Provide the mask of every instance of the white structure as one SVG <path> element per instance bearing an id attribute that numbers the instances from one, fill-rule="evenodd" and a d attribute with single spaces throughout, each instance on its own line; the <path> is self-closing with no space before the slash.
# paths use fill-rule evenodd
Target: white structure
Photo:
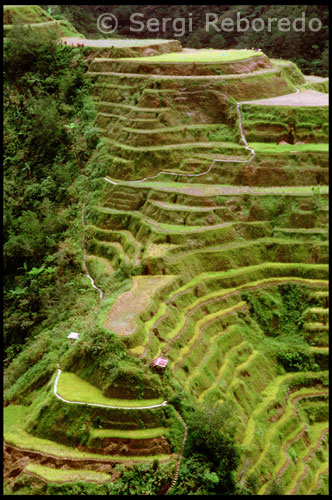
<path id="1" fill-rule="evenodd" d="M 67 337 L 68 339 L 73 340 L 77 340 L 79 338 L 80 334 L 75 332 L 71 332 Z"/>

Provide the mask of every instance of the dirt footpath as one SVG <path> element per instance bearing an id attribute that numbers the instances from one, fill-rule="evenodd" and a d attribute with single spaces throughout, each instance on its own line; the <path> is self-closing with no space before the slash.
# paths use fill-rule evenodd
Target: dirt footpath
<path id="1" fill-rule="evenodd" d="M 271 98 L 254 100 L 248 101 L 242 101 L 241 104 L 253 104 L 265 106 L 271 106 L 275 105 L 284 106 L 329 106 L 329 96 L 328 94 L 313 90 L 304 90 L 299 92 Z"/>

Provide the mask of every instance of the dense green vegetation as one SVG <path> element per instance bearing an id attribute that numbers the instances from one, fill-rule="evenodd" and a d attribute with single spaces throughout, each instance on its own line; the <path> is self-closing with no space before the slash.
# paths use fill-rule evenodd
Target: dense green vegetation
<path id="1" fill-rule="evenodd" d="M 275 339 L 274 348 L 272 347 L 273 343 L 269 341 L 269 350 L 271 354 L 274 350 L 277 361 L 284 367 L 286 371 L 302 371 L 319 369 L 319 367 L 314 361 L 314 356 L 310 353 L 308 344 L 301 333 L 304 320 L 303 313 L 309 306 L 310 293 L 308 289 L 292 284 L 285 284 L 279 286 L 277 291 L 273 289 L 273 294 L 269 291 L 249 292 L 244 292 L 241 297 L 246 300 L 250 309 L 251 317 L 258 322 L 259 325 L 263 330 L 266 336 Z"/>
<path id="2" fill-rule="evenodd" d="M 88 95 L 89 81 L 83 77 L 87 66 L 79 50 L 57 45 L 55 36 L 51 33 L 40 35 L 31 29 L 22 30 L 18 27 L 13 30 L 5 41 L 4 54 L 4 223 L 4 265 L 5 273 L 4 290 L 5 350 L 9 362 L 40 324 L 47 318 L 47 323 L 42 326 L 54 327 L 59 318 L 68 316 L 68 306 L 76 302 L 76 295 L 73 289 L 73 278 L 77 286 L 81 280 L 77 272 L 80 268 L 80 254 L 79 239 L 69 237 L 77 232 L 78 207 L 81 202 L 85 187 L 83 172 L 85 162 L 97 144 L 96 133 L 91 121 L 94 115 L 94 107 Z"/>
<path id="3" fill-rule="evenodd" d="M 109 37 L 97 31 L 96 23 L 98 16 L 104 13 L 112 13 L 117 17 L 119 25 L 116 35 L 140 38 L 151 38 L 151 32 L 147 27 L 147 20 L 152 17 L 159 20 L 161 27 L 163 18 L 184 18 L 186 22 L 183 35 L 177 37 L 172 22 L 167 22 L 165 28 L 155 33 L 157 37 L 171 39 L 178 38 L 184 47 L 227 49 L 256 47 L 260 49 L 270 57 L 287 59 L 291 58 L 305 74 L 328 76 L 328 30 L 329 26 L 327 5 L 186 5 L 90 5 L 42 6 L 54 15 L 64 16 L 70 19 L 74 26 L 88 38 L 98 38 Z M 212 25 L 208 32 L 205 28 L 206 13 L 216 13 L 218 20 L 216 24 L 219 28 L 223 19 L 230 18 L 236 23 L 238 14 L 250 22 L 250 28 L 244 32 L 237 32 L 237 30 L 217 32 Z M 296 19 L 302 17 L 303 12 L 305 17 L 305 32 L 291 28 L 287 31 L 278 30 L 277 22 L 271 22 L 271 31 L 267 31 L 269 17 L 278 19 L 289 18 L 291 24 Z M 139 32 L 134 32 L 129 29 L 138 26 L 130 22 L 130 16 L 135 12 L 143 15 L 137 19 L 144 23 L 144 29 Z M 318 18 L 322 24 L 322 28 L 318 31 L 312 31 L 308 29 L 309 21 L 314 18 Z M 256 31 L 251 28 L 254 18 L 260 18 L 264 20 L 265 29 Z M 192 21 L 192 31 L 188 29 L 190 17 Z M 178 22 L 177 29 L 181 28 Z M 297 28 L 301 27 L 299 22 Z"/>
<path id="4" fill-rule="evenodd" d="M 224 405 L 204 406 L 196 409 L 186 415 L 188 426 L 188 438 L 184 454 L 184 458 L 179 477 L 179 484 L 176 490 L 176 494 L 196 494 L 209 495 L 232 494 L 237 493 L 234 472 L 239 463 L 240 452 L 235 442 L 234 435 L 234 420 L 232 416 L 234 409 L 231 405 L 223 404 Z"/>

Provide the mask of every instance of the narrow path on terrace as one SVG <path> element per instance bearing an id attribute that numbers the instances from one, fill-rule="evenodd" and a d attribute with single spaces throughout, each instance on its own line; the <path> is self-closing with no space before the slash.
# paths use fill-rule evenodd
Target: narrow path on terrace
<path id="1" fill-rule="evenodd" d="M 240 111 L 240 107 L 241 103 L 239 101 L 236 106 L 239 119 L 239 123 L 241 138 L 245 146 L 245 148 L 251 152 L 251 157 L 247 160 L 222 159 L 215 158 L 212 162 L 207 171 L 198 174 L 182 173 L 168 172 L 162 171 L 155 175 L 156 176 L 151 176 L 136 180 L 130 181 L 128 182 L 143 182 L 147 180 L 156 178 L 163 174 L 173 175 L 177 176 L 194 177 L 199 177 L 208 174 L 214 166 L 216 162 L 221 162 L 244 163 L 248 163 L 252 161 L 256 154 L 254 149 L 250 148 L 247 142 L 243 131 L 242 120 L 242 116 Z M 116 185 L 120 183 L 104 177 L 106 181 Z M 209 142 L 205 144 L 210 144 Z"/>
<path id="2" fill-rule="evenodd" d="M 253 100 L 246 101 L 242 101 L 241 104 L 251 104 L 265 106 L 301 106 L 305 107 L 324 106 L 329 106 L 329 95 L 325 93 L 314 90 L 303 90 L 296 93 L 280 96 L 269 98 Z"/>
<path id="3" fill-rule="evenodd" d="M 176 176 L 195 177 L 199 177 L 208 174 L 212 169 L 216 162 L 247 163 L 251 162 L 256 155 L 254 149 L 249 146 L 244 135 L 242 123 L 242 115 L 239 107 L 243 104 L 250 104 L 288 106 L 328 106 L 328 95 L 314 90 L 308 90 L 300 91 L 297 87 L 294 93 L 276 97 L 265 99 L 237 102 L 236 107 L 239 119 L 239 124 L 241 139 L 244 144 L 245 148 L 251 152 L 250 158 L 246 160 L 222 159 L 214 158 L 208 169 L 201 173 L 196 174 L 161 171 L 156 175 L 130 181 L 125 181 L 131 183 L 142 182 L 153 179 L 165 174 Z M 104 177 L 104 180 L 112 184 L 117 185 L 122 183 Z"/>
<path id="4" fill-rule="evenodd" d="M 61 370 L 58 362 L 58 373 L 54 385 L 54 395 L 59 399 L 66 403 L 73 404 L 77 404 L 115 409 L 122 409 L 137 410 L 141 409 L 143 410 L 155 408 L 160 407 L 164 407 L 168 404 L 166 400 L 159 404 L 155 405 L 146 406 L 138 407 L 133 407 L 115 406 L 84 402 L 70 401 L 63 398 L 57 393 L 57 387 L 60 376 L 62 371 Z M 167 494 L 175 485 L 178 477 L 178 473 L 181 463 L 188 430 L 187 425 L 179 412 L 175 410 L 177 414 L 181 420 L 183 424 L 185 429 L 180 452 L 178 458 L 175 474 L 172 482 L 165 494 Z"/>

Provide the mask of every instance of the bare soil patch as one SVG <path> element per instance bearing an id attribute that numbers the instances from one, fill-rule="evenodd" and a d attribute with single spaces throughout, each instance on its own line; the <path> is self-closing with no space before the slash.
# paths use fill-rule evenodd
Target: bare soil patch
<path id="1" fill-rule="evenodd" d="M 132 278 L 133 282 L 132 288 L 128 291 L 119 296 L 109 312 L 106 319 L 105 326 L 109 329 L 120 335 L 129 335 L 134 333 L 137 324 L 134 318 L 148 306 L 154 293 L 162 286 L 170 282 L 173 278 L 173 276 L 146 276 L 135 276 Z"/>

